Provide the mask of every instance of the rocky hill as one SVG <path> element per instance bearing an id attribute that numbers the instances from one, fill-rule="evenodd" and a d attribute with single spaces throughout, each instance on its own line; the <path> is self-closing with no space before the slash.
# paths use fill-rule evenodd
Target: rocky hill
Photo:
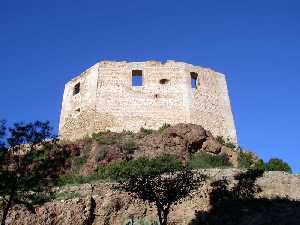
<path id="1" fill-rule="evenodd" d="M 77 153 L 77 154 L 86 158 L 86 161 L 80 169 L 80 174 L 85 175 L 89 174 L 94 171 L 97 167 L 113 163 L 135 159 L 142 157 L 153 158 L 164 155 L 173 155 L 180 159 L 183 164 L 186 164 L 190 156 L 196 153 L 204 152 L 212 156 L 224 156 L 234 167 L 238 166 L 239 151 L 233 143 L 227 143 L 221 137 L 217 138 L 213 137 L 211 133 L 199 125 L 189 124 L 177 124 L 179 125 L 171 126 L 166 125 L 157 130 L 153 130 L 141 129 L 141 132 L 135 133 L 125 131 L 121 133 L 107 132 L 101 132 L 93 135 L 92 139 L 89 138 L 67 146 Z M 87 154 L 83 151 L 87 146 L 91 149 L 86 150 Z M 253 162 L 257 159 L 253 154 Z"/>
<path id="2" fill-rule="evenodd" d="M 49 225 L 55 224 L 86 225 L 90 224 L 97 225 L 118 225 L 123 224 L 130 218 L 145 218 L 155 220 L 156 216 L 155 208 L 146 205 L 139 201 L 134 200 L 132 197 L 125 193 L 114 191 L 112 188 L 112 183 L 97 182 L 92 184 L 85 184 L 73 186 L 66 186 L 56 189 L 57 193 L 57 199 L 42 206 L 36 209 L 36 214 L 32 214 L 22 206 L 17 206 L 9 213 L 8 224 L 23 225 Z M 240 215 L 240 224 L 250 225 L 277 224 L 295 225 L 300 223 L 300 201 L 300 188 L 300 176 L 281 172 L 266 172 L 263 177 L 259 178 L 256 183 L 262 188 L 262 192 L 258 196 L 257 204 L 261 204 L 260 198 L 274 199 L 282 198 L 285 200 L 270 202 L 268 207 L 253 212 L 245 206 L 243 210 L 248 213 Z M 209 176 L 210 178 L 204 187 L 193 193 L 192 197 L 175 206 L 170 214 L 170 224 L 177 224 L 186 225 L 201 224 L 198 217 L 200 211 L 205 212 L 211 208 L 209 197 L 211 190 L 210 184 L 216 180 L 227 178 L 234 183 L 234 175 L 241 171 L 238 169 L 205 169 L 200 172 Z M 248 219 L 251 215 L 251 220 Z"/>
<path id="3" fill-rule="evenodd" d="M 53 179 L 56 185 L 52 187 L 53 196 L 52 200 L 30 211 L 23 205 L 15 205 L 9 212 L 7 219 L 7 224 L 23 225 L 77 224 L 96 225 L 124 225 L 131 219 L 152 221 L 157 219 L 155 207 L 149 206 L 127 194 L 113 188 L 119 178 L 124 178 L 130 175 L 139 175 L 147 173 L 158 174 L 166 172 L 173 172 L 185 167 L 189 168 L 208 177 L 204 185 L 193 193 L 191 198 L 186 198 L 179 204 L 173 207 L 169 217 L 169 224 L 192 225 L 200 224 L 215 225 L 239 224 L 244 225 L 281 225 L 286 224 L 293 225 L 300 224 L 300 175 L 276 171 L 265 171 L 262 177 L 256 177 L 252 188 L 259 190 L 253 197 L 241 200 L 232 199 L 231 191 L 239 182 L 236 175 L 243 173 L 249 168 L 259 168 L 263 166 L 257 156 L 252 153 L 241 150 L 237 145 L 222 137 L 215 137 L 200 126 L 191 124 L 179 124 L 175 126 L 164 125 L 158 131 L 142 129 L 137 133 L 125 131 L 121 133 L 101 132 L 76 142 L 61 141 L 58 143 L 41 146 L 38 151 L 33 154 L 32 159 L 52 160 L 49 168 L 42 172 L 44 177 Z M 228 190 L 223 188 L 216 190 L 214 185 L 216 181 L 224 181 L 228 181 Z M 218 199 L 223 199 L 220 203 L 212 196 L 219 194 Z M 29 169 L 35 168 L 34 162 Z M 12 169 L 15 165 L 9 165 Z"/>

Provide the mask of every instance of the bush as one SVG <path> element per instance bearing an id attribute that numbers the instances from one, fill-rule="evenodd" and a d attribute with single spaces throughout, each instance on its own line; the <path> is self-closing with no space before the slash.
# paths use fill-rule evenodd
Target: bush
<path id="1" fill-rule="evenodd" d="M 291 173 L 292 171 L 291 167 L 287 163 L 282 160 L 277 158 L 273 158 L 268 161 L 269 162 L 265 164 L 265 169 L 268 171 L 283 171 Z"/>
<path id="2" fill-rule="evenodd" d="M 62 175 L 58 178 L 57 183 L 58 186 L 63 186 L 69 184 L 76 185 L 80 184 L 89 183 L 98 179 L 97 174 L 92 174 L 88 176 L 82 176 L 78 174 L 65 174 L 67 175 Z"/>
<path id="3" fill-rule="evenodd" d="M 84 183 L 84 177 L 81 176 L 77 174 L 70 174 L 66 175 L 61 175 L 58 179 L 57 183 L 59 186 L 63 186 L 67 184 L 79 184 Z"/>
<path id="4" fill-rule="evenodd" d="M 234 149 L 237 147 L 235 144 L 230 141 L 226 142 L 225 146 L 229 148 Z"/>
<path id="5" fill-rule="evenodd" d="M 148 129 L 141 127 L 140 130 L 140 132 L 145 134 L 148 135 L 153 133 L 155 131 L 152 129 Z"/>
<path id="6" fill-rule="evenodd" d="M 104 179 L 120 180 L 125 179 L 131 176 L 157 175 L 167 172 L 172 172 L 184 169 L 181 163 L 175 156 L 166 155 L 162 156 L 152 159 L 150 159 L 143 157 L 133 160 L 116 163 L 107 165 L 108 166 L 98 167 L 97 171 L 99 178 Z"/>
<path id="7" fill-rule="evenodd" d="M 204 168 L 226 167 L 231 167 L 232 165 L 229 161 L 228 157 L 225 155 L 212 155 L 208 153 L 204 152 L 200 152 L 192 155 L 188 163 L 189 168 L 193 169 Z"/>
<path id="8" fill-rule="evenodd" d="M 118 146 L 122 152 L 124 152 L 126 154 L 133 154 L 138 148 L 137 144 L 133 141 L 131 140 L 129 141 L 125 141 L 120 143 Z"/>
<path id="9" fill-rule="evenodd" d="M 236 144 L 235 144 L 232 142 L 231 141 L 228 137 L 227 140 L 223 139 L 225 138 L 221 136 L 217 136 L 216 139 L 220 144 L 232 149 L 233 149 L 237 148 Z"/>
<path id="10" fill-rule="evenodd" d="M 165 123 L 159 128 L 159 131 L 161 134 L 165 132 L 167 128 L 168 128 L 172 125 Z"/>
<path id="11" fill-rule="evenodd" d="M 265 171 L 266 169 L 266 165 L 262 159 L 261 159 L 257 161 L 254 166 L 255 169 L 259 169 Z"/>
<path id="12" fill-rule="evenodd" d="M 240 168 L 244 168 L 246 169 L 252 167 L 250 166 L 254 164 L 254 161 L 252 153 L 244 151 L 240 151 L 238 158 L 239 166 Z"/>
<path id="13" fill-rule="evenodd" d="M 108 130 L 109 131 L 94 133 L 92 135 L 92 139 L 93 139 L 99 143 L 99 144 L 106 145 L 110 145 L 118 143 L 117 142 L 117 138 L 118 140 L 117 134 L 113 133 L 112 133 Z M 119 133 L 118 135 L 120 135 Z"/>
<path id="14" fill-rule="evenodd" d="M 216 139 L 220 144 L 225 145 L 225 141 L 223 137 L 221 136 L 217 136 Z"/>
<path id="15" fill-rule="evenodd" d="M 83 165 L 85 164 L 89 156 L 92 146 L 92 144 L 90 143 L 88 143 L 84 146 L 83 151 L 79 154 L 81 155 L 73 158 L 68 159 L 71 161 L 71 168 L 72 172 L 78 172 L 82 166 Z"/>

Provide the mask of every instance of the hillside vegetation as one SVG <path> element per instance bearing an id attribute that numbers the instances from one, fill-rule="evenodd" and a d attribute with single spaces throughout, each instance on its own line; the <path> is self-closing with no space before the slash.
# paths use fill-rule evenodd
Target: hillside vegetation
<path id="1" fill-rule="evenodd" d="M 164 125 L 158 130 L 150 130 L 142 128 L 139 133 L 135 133 L 124 131 L 121 133 L 116 133 L 108 131 L 93 134 L 92 137 L 77 141 L 76 143 L 67 143 L 61 142 L 62 146 L 74 152 L 67 160 L 69 168 L 64 175 L 60 176 L 59 184 L 76 183 L 84 183 L 99 179 L 106 179 L 117 180 L 124 179 L 133 175 L 137 176 L 146 175 L 154 175 L 181 170 L 185 167 L 192 169 L 215 168 L 239 168 L 244 169 L 253 168 L 257 168 L 269 171 L 281 171 L 292 172 L 288 164 L 279 159 L 272 159 L 268 162 L 264 162 L 253 153 L 244 150 L 240 147 L 222 137 L 214 138 L 208 131 L 204 130 L 201 126 L 189 124 L 179 124 L 175 126 Z"/>
<path id="2" fill-rule="evenodd" d="M 116 133 L 108 131 L 96 133 L 91 136 L 75 142 L 70 142 L 53 138 L 48 123 L 37 122 L 28 124 L 15 124 L 9 131 L 10 135 L 6 135 L 4 123 L 0 127 L 0 148 L 0 177 L 2 181 L 0 193 L 2 225 L 4 225 L 7 217 L 18 221 L 16 212 L 30 219 L 31 215 L 26 212 L 37 213 L 37 209 L 43 210 L 40 218 L 44 218 L 45 210 L 54 210 L 46 207 L 70 207 L 85 219 L 83 224 L 96 224 L 95 213 L 98 209 L 102 196 L 109 201 L 113 201 L 110 196 L 118 198 L 123 195 L 126 202 L 118 200 L 110 209 L 102 209 L 111 214 L 104 217 L 104 224 L 120 224 L 120 213 L 122 209 L 127 216 L 122 223 L 130 224 L 128 210 L 134 200 L 118 190 L 116 193 L 110 185 L 116 183 L 128 184 L 125 189 L 128 193 L 132 190 L 139 192 L 135 187 L 137 182 L 141 180 L 140 187 L 145 188 L 144 183 L 154 182 L 155 186 L 144 190 L 143 198 L 149 201 L 151 195 L 150 191 L 155 189 L 159 191 L 164 190 L 169 192 L 161 195 L 160 199 L 164 199 L 165 195 L 173 196 L 176 200 L 171 204 L 187 204 L 187 200 L 175 197 L 180 193 L 180 187 L 176 193 L 172 192 L 174 186 L 180 185 L 188 191 L 182 197 L 190 195 L 190 191 L 198 188 L 188 188 L 186 181 L 180 182 L 172 178 L 187 174 L 192 178 L 202 170 L 210 176 L 203 175 L 202 183 L 207 189 L 199 191 L 197 207 L 202 210 L 201 214 L 197 214 L 192 224 L 197 224 L 203 216 L 208 213 L 202 205 L 206 205 L 209 198 L 205 197 L 209 195 L 209 186 L 213 187 L 213 180 L 209 171 L 218 170 L 220 174 L 238 170 L 241 174 L 248 169 L 252 171 L 283 171 L 291 173 L 291 169 L 288 164 L 279 159 L 272 159 L 268 162 L 263 162 L 254 154 L 245 150 L 223 137 L 213 137 L 211 133 L 200 126 L 191 124 L 179 124 L 174 126 L 164 125 L 158 130 L 152 130 L 141 128 L 140 132 L 134 133 L 127 131 Z M 247 176 L 243 178 L 240 184 L 245 184 L 238 188 L 238 192 L 231 194 L 230 183 L 224 180 L 218 187 L 231 197 L 238 196 L 246 190 L 251 190 L 249 202 L 249 207 L 253 207 L 254 196 L 259 192 L 251 188 L 258 177 L 250 177 L 249 184 Z M 140 211 L 133 213 L 141 223 L 155 224 L 155 217 L 147 213 L 153 220 L 151 223 L 146 219 L 140 217 Z M 224 199 L 220 204 L 233 204 L 238 208 L 241 201 L 246 200 L 242 197 L 229 202 Z M 163 224 L 167 224 L 170 204 L 165 210 L 166 217 Z M 29 222 L 29 224 L 52 224 L 57 222 L 38 222 Z M 290 205 L 289 200 L 282 199 L 278 204 Z M 73 199 L 79 199 L 80 204 L 74 208 Z M 63 214 L 63 208 L 56 208 L 56 214 Z M 264 204 L 273 206 L 273 202 L 262 200 Z M 149 209 L 140 202 L 139 206 L 148 212 Z M 15 208 L 24 205 L 29 211 Z M 217 208 L 222 216 L 228 213 Z M 159 204 L 152 199 L 156 205 L 159 213 Z M 212 221 L 219 221 L 218 218 L 212 217 Z M 117 217 L 119 222 L 111 221 Z M 287 194 L 294 197 L 293 192 Z M 227 224 L 223 220 L 220 224 Z M 83 207 L 81 212 L 78 207 Z M 255 206 L 252 210 L 256 213 Z M 87 212 L 84 208 L 90 208 Z M 73 224 L 69 220 L 67 224 Z M 16 221 L 15 224 L 23 224 Z M 106 184 L 111 187 L 102 186 Z M 61 200 L 62 204 L 56 202 Z M 169 187 L 165 186 L 173 184 Z"/>

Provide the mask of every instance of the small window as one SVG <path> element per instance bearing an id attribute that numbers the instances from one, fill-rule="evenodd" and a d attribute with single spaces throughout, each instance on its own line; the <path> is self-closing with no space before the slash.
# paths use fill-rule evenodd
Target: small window
<path id="1" fill-rule="evenodd" d="M 73 91 L 73 95 L 75 95 L 79 93 L 80 91 L 80 83 L 77 83 L 74 87 Z"/>
<path id="2" fill-rule="evenodd" d="M 198 88 L 197 87 L 197 80 L 198 74 L 194 72 L 192 72 L 190 73 L 191 77 L 191 87 L 194 89 Z"/>
<path id="3" fill-rule="evenodd" d="M 81 112 L 80 111 L 80 108 L 78 108 L 74 111 L 77 113 Z"/>
<path id="4" fill-rule="evenodd" d="M 142 70 L 133 70 L 132 73 L 132 86 L 143 86 L 143 81 Z"/>
<path id="5" fill-rule="evenodd" d="M 161 79 L 160 82 L 160 84 L 165 84 L 169 83 L 169 80 L 167 79 Z"/>

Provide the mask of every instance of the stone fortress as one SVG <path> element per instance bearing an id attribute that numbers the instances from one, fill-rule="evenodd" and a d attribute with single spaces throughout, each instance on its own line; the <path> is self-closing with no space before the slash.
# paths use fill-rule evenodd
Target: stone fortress
<path id="1" fill-rule="evenodd" d="M 153 61 L 138 62 L 114 61 L 101 61 L 67 83 L 65 87 L 60 118 L 59 131 L 61 139 L 75 140 L 90 135 L 95 132 L 108 130 L 118 132 L 125 130 L 137 132 L 142 127 L 150 129 L 157 129 L 164 124 L 191 123 L 200 125 L 211 131 L 214 136 L 222 136 L 236 142 L 237 138 L 225 76 L 208 68 L 204 68 L 185 63 L 168 60 L 164 63 Z"/>

